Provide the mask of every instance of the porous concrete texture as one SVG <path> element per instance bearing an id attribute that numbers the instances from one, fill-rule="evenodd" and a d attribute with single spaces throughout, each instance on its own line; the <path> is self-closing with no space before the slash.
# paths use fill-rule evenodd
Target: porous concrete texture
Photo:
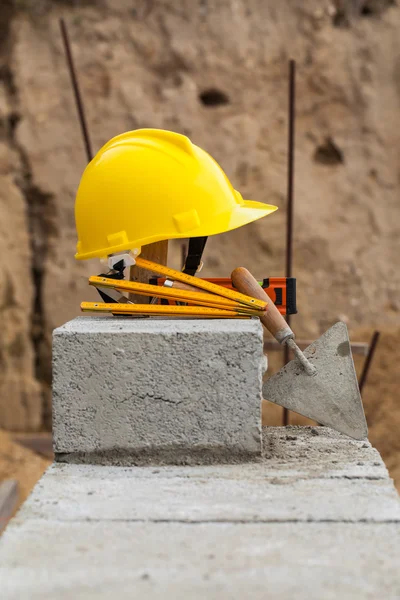
<path id="1" fill-rule="evenodd" d="M 80 317 L 55 330 L 53 338 L 53 429 L 56 458 L 61 461 L 114 464 L 219 462 L 244 460 L 261 456 L 261 392 L 264 367 L 261 326 L 258 319 L 240 320 L 211 320 L 133 319 L 102 317 Z"/>
<path id="2" fill-rule="evenodd" d="M 226 600 L 234 598 L 319 600 L 398 599 L 400 592 L 399 556 L 400 550 L 400 506 L 397 494 L 378 453 L 366 442 L 356 442 L 325 428 L 265 428 L 265 455 L 260 462 L 234 465 L 131 467 L 54 464 L 37 485 L 32 495 L 0 539 L 0 577 L 2 600 L 43 600 L 83 598 L 87 600 L 129 599 Z"/>

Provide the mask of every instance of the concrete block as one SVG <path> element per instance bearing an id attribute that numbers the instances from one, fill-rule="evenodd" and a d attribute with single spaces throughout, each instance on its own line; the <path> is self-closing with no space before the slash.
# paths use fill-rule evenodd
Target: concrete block
<path id="1" fill-rule="evenodd" d="M 104 317 L 80 317 L 55 330 L 53 340 L 53 428 L 56 459 L 60 461 L 115 464 L 225 462 L 254 458 L 261 455 L 260 412 L 263 369 L 262 330 L 259 320 L 201 320 L 131 319 Z"/>
<path id="2" fill-rule="evenodd" d="M 0 539 L 0 600 L 105 599 L 111 598 L 160 600 L 166 598 L 227 600 L 232 598 L 321 600 L 363 600 L 379 598 L 394 600 L 400 598 L 400 572 L 398 566 L 400 547 L 400 504 L 392 483 L 375 450 L 366 442 L 354 442 L 325 428 L 265 428 L 265 456 L 258 462 L 228 465 L 134 467 L 62 464 L 52 465 Z"/>

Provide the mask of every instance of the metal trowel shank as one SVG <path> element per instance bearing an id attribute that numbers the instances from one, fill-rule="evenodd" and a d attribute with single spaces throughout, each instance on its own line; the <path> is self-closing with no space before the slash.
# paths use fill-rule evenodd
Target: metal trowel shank
<path id="1" fill-rule="evenodd" d="M 317 369 L 316 374 L 312 376 L 308 375 L 297 359 L 292 360 L 277 373 L 266 381 L 263 386 L 263 397 L 268 400 L 356 439 L 366 439 L 368 432 L 353 361 L 351 351 L 347 328 L 343 322 L 338 322 L 328 330 L 305 350 L 304 354 Z"/>

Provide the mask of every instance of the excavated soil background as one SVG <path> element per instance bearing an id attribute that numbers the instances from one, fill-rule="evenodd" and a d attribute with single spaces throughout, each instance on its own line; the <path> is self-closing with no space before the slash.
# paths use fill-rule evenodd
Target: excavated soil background
<path id="1" fill-rule="evenodd" d="M 18 488 L 18 496 L 15 511 L 24 502 L 34 486 L 45 470 L 51 464 L 51 460 L 44 458 L 14 442 L 11 436 L 5 432 L 0 430 L 0 482 L 7 480 L 13 480 L 17 482 Z M 0 535 L 4 527 L 4 523 L 0 523 Z"/>
<path id="2" fill-rule="evenodd" d="M 375 328 L 383 332 L 364 397 L 371 441 L 382 453 L 393 475 L 400 478 L 399 437 L 400 414 L 397 403 L 400 326 L 399 216 L 400 78 L 400 8 L 394 0 L 185 0 L 142 0 L 54 1 L 4 0 L 0 6 L 0 319 L 0 428 L 11 431 L 39 431 L 51 426 L 51 331 L 79 313 L 79 302 L 96 296 L 87 286 L 86 277 L 101 271 L 97 262 L 75 263 L 74 195 L 86 162 L 59 29 L 59 17 L 66 18 L 84 97 L 94 151 L 117 133 L 140 127 L 161 127 L 187 134 L 219 161 L 243 197 L 278 204 L 280 211 L 243 229 L 209 239 L 203 276 L 228 276 L 237 265 L 247 266 L 259 277 L 284 275 L 287 139 L 287 63 L 292 56 L 297 59 L 296 192 L 294 250 L 294 273 L 297 278 L 299 314 L 292 321 L 300 337 L 316 338 L 339 318 L 348 323 L 353 341 L 369 340 Z M 180 243 L 171 243 L 170 266 L 180 266 Z M 271 408 L 266 411 L 267 422 L 280 422 L 280 416 Z"/>

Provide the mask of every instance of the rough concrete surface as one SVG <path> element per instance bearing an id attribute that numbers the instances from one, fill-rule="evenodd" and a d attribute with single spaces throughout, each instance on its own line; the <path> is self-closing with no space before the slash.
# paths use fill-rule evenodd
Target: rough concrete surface
<path id="1" fill-rule="evenodd" d="M 263 456 L 267 462 L 267 470 L 268 476 L 311 478 L 343 478 L 386 479 L 388 475 L 386 467 L 378 451 L 367 441 L 356 441 L 327 427 L 315 427 L 291 426 L 289 429 L 285 427 L 264 427 L 263 432 Z"/>
<path id="2" fill-rule="evenodd" d="M 324 428 L 291 428 L 264 429 L 265 455 L 260 462 L 239 465 L 131 467 L 55 464 L 50 467 L 0 541 L 0 581 L 3 600 L 97 599 L 201 599 L 222 600 L 236 598 L 264 599 L 270 597 L 286 600 L 397 599 L 400 594 L 399 556 L 400 550 L 400 513 L 398 497 L 379 456 L 369 443 L 355 442 Z"/>
<path id="3" fill-rule="evenodd" d="M 31 518 L 47 518 L 65 521 L 105 519 L 109 520 L 205 522 L 346 521 L 386 522 L 400 519 L 400 504 L 392 482 L 388 479 L 342 478 L 305 479 L 296 477 L 268 477 L 268 464 L 263 463 L 251 465 L 196 466 L 151 468 L 145 467 L 116 469 L 111 466 L 76 465 L 72 471 L 68 465 L 55 464 L 51 467 L 36 488 L 36 492 L 25 509 L 25 516 Z"/>
<path id="4" fill-rule="evenodd" d="M 109 600 L 114 597 L 120 600 L 239 600 L 272 598 L 282 600 L 349 600 L 372 599 L 398 600 L 400 592 L 398 565 L 399 543 L 398 532 L 393 525 L 297 523 L 270 524 L 256 523 L 163 523 L 118 521 L 74 522 L 27 520 L 22 526 L 18 518 L 16 523 L 8 528 L 0 545 L 0 581 L 2 585 L 2 600 L 76 600 Z"/>
<path id="5" fill-rule="evenodd" d="M 55 330 L 53 340 L 53 427 L 55 452 L 58 460 L 74 462 L 130 463 L 141 462 L 207 462 L 241 460 L 261 455 L 261 390 L 264 365 L 262 343 L 262 329 L 259 320 L 175 320 L 121 319 L 106 317 L 80 317 Z"/>

